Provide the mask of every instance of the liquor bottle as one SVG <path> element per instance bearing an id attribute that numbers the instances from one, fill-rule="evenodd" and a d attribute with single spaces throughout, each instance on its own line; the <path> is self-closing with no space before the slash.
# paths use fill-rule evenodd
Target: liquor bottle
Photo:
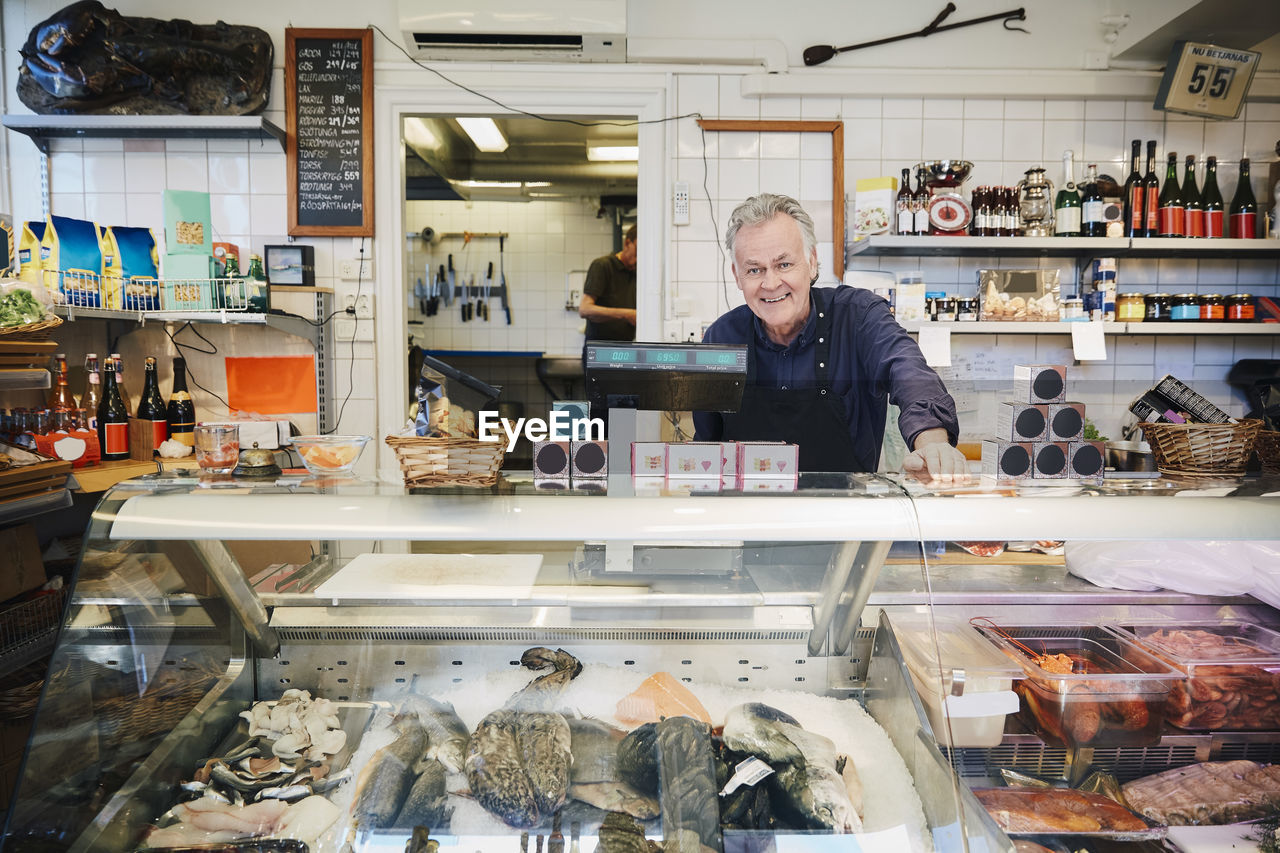
<path id="1" fill-rule="evenodd" d="M 102 398 L 97 411 L 97 429 L 100 445 L 101 460 L 106 461 L 117 461 L 129 458 L 129 416 L 126 411 L 123 399 L 116 381 L 116 373 L 112 360 L 108 359 L 105 365 Z"/>
<path id="2" fill-rule="evenodd" d="M 1184 208 L 1185 236 L 1192 238 L 1203 238 L 1205 234 L 1205 212 L 1202 198 L 1197 188 L 1195 174 L 1195 155 L 1187 155 L 1182 193 Z"/>
<path id="3" fill-rule="evenodd" d="M 1003 236 L 1022 236 L 1023 232 L 1019 208 L 1018 194 L 1015 187 L 1004 187 L 1003 192 L 1004 200 L 1003 215 L 1004 219 Z"/>
<path id="4" fill-rule="evenodd" d="M 111 362 L 113 363 L 117 387 L 123 400 L 126 412 L 129 416 L 133 416 L 133 408 L 130 395 L 128 392 L 124 383 L 121 356 L 119 353 L 113 353 L 110 357 Z"/>
<path id="5" fill-rule="evenodd" d="M 1144 186 L 1144 237 L 1156 237 L 1159 233 L 1158 199 L 1159 191 L 1159 181 L 1155 171 L 1156 155 L 1156 140 L 1149 140 L 1147 144 L 1147 170 L 1143 180 Z"/>
<path id="6" fill-rule="evenodd" d="M 1145 225 L 1144 184 L 1139 169 L 1141 153 L 1141 140 L 1132 140 L 1131 145 L 1131 169 L 1124 187 L 1124 236 L 1135 237 L 1145 236 Z"/>
<path id="7" fill-rule="evenodd" d="M 903 168 L 901 172 L 902 176 L 902 182 L 895 200 L 895 232 L 900 235 L 915 235 L 914 218 L 914 208 L 915 198 L 911 186 L 909 168 Z"/>
<path id="8" fill-rule="evenodd" d="M 88 353 L 85 359 L 86 385 L 80 402 L 88 422 L 84 425 L 86 429 L 97 430 L 97 411 L 101 401 L 100 385 L 101 379 L 99 371 L 98 357 L 96 353 Z"/>
<path id="9" fill-rule="evenodd" d="M 926 186 L 924 168 L 918 168 L 916 173 L 917 185 L 915 194 L 914 217 L 914 230 L 917 235 L 929 235 L 931 228 L 929 222 L 928 210 L 930 198 L 930 194 Z"/>
<path id="10" fill-rule="evenodd" d="M 185 359 L 178 357 L 173 359 L 173 386 L 167 409 L 168 438 L 182 443 L 190 447 L 194 447 L 195 409 L 187 387 Z"/>
<path id="11" fill-rule="evenodd" d="M 971 197 L 971 204 L 973 211 L 970 234 L 974 236 L 987 236 L 987 200 L 988 188 L 984 186 L 977 186 Z"/>
<path id="12" fill-rule="evenodd" d="M 1159 224 L 1159 237 L 1182 237 L 1185 233 L 1185 206 L 1181 190 L 1177 180 L 1177 152 L 1167 152 L 1166 178 L 1158 200 Z"/>
<path id="13" fill-rule="evenodd" d="M 1103 217 L 1104 203 L 1098 185 L 1096 164 L 1088 164 L 1082 199 L 1082 236 L 1089 237 L 1104 237 L 1106 233 L 1106 224 Z"/>
<path id="14" fill-rule="evenodd" d="M 1054 204 L 1054 222 L 1055 236 L 1064 237 L 1081 237 L 1082 217 L 1082 203 L 1074 181 L 1074 156 L 1072 150 L 1066 150 L 1063 155 L 1064 182 L 1057 193 Z"/>
<path id="15" fill-rule="evenodd" d="M 1244 157 L 1240 162 L 1239 180 L 1230 208 L 1230 238 L 1251 239 L 1256 238 L 1258 206 L 1250 182 L 1250 160 Z"/>
<path id="16" fill-rule="evenodd" d="M 1206 168 L 1205 187 L 1203 195 L 1203 205 L 1205 213 L 1205 238 L 1221 238 L 1225 236 L 1224 223 L 1224 202 L 1218 187 L 1216 175 L 1217 160 L 1215 156 L 1209 156 L 1206 160 Z"/>
<path id="17" fill-rule="evenodd" d="M 63 352 L 55 355 L 57 367 L 57 375 L 53 386 L 50 391 L 47 408 L 54 411 L 66 411 L 73 410 L 78 406 L 69 384 L 68 377 L 67 357 Z"/>
<path id="18" fill-rule="evenodd" d="M 145 361 L 144 374 L 144 385 L 136 416 L 138 419 L 149 422 L 151 430 L 151 449 L 156 450 L 168 438 L 168 424 L 166 407 L 159 389 L 155 357 L 147 357 Z"/>

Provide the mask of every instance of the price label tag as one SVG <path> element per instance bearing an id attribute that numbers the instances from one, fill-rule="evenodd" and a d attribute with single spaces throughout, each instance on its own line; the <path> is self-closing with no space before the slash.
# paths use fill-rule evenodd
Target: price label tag
<path id="1" fill-rule="evenodd" d="M 727 796 L 742 786 L 754 786 L 768 776 L 774 773 L 773 768 L 761 759 L 753 756 L 736 765 L 734 774 L 727 782 L 724 789 L 720 792 L 720 796 Z"/>
<path id="2" fill-rule="evenodd" d="M 1242 104 L 1261 57 L 1257 52 L 1221 47 L 1209 44 L 1181 41 L 1175 43 L 1154 103 L 1156 109 L 1220 119 L 1233 119 L 1239 116 Z"/>

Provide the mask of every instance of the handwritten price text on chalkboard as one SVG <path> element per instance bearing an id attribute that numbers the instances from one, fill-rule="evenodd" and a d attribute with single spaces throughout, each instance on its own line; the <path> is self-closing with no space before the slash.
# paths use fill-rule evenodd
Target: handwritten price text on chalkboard
<path id="1" fill-rule="evenodd" d="M 373 236 L 373 52 L 371 29 L 291 29 L 286 30 L 286 68 L 287 156 L 289 220 L 288 233 L 292 236 Z"/>

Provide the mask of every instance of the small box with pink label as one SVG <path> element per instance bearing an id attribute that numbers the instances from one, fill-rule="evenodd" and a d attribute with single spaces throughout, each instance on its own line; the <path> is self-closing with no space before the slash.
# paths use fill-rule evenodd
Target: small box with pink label
<path id="1" fill-rule="evenodd" d="M 798 446 L 779 442 L 738 442 L 737 447 L 737 480 L 739 484 L 747 480 L 762 479 L 788 479 L 795 481 L 798 475 Z"/>
<path id="2" fill-rule="evenodd" d="M 633 442 L 631 446 L 631 472 L 634 477 L 662 477 L 666 475 L 667 461 L 667 442 Z"/>
<path id="3" fill-rule="evenodd" d="M 668 443 L 667 448 L 667 458 L 666 473 L 669 478 L 679 478 L 702 477 L 720 479 L 722 466 L 722 446 L 720 442 L 687 442 L 685 443 Z"/>

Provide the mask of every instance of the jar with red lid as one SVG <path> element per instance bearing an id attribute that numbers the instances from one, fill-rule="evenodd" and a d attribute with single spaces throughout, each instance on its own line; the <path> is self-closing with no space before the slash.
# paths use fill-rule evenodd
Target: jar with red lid
<path id="1" fill-rule="evenodd" d="M 1225 319 L 1225 297 L 1221 294 L 1205 294 L 1200 297 L 1200 321 L 1221 321 Z"/>
<path id="2" fill-rule="evenodd" d="M 1254 321 L 1256 317 L 1254 298 L 1251 294 L 1232 294 L 1225 297 L 1225 320 L 1235 322 L 1247 322 Z"/>

